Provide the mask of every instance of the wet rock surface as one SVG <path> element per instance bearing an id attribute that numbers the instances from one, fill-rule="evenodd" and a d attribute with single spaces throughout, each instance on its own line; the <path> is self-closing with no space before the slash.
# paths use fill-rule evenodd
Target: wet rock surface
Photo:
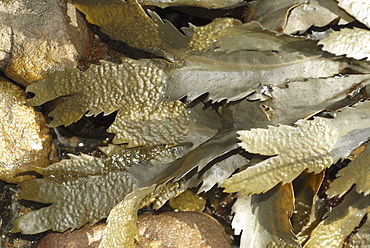
<path id="1" fill-rule="evenodd" d="M 0 180 L 12 183 L 17 183 L 31 177 L 25 176 L 14 177 L 19 171 L 23 167 L 30 165 L 45 167 L 50 163 L 48 157 L 50 150 L 50 144 L 51 138 L 49 134 L 49 129 L 43 116 L 32 107 L 25 106 L 26 98 L 23 90 L 8 80 L 0 78 L 0 167 Z"/>
<path id="2" fill-rule="evenodd" d="M 164 247 L 181 248 L 185 247 L 200 248 L 224 248 L 231 247 L 231 240 L 226 234 L 222 226 L 214 219 L 210 216 L 206 214 L 198 212 L 165 212 L 158 215 L 150 213 L 143 214 L 138 217 L 139 222 L 138 226 L 141 237 L 140 242 L 141 243 L 136 246 L 141 248 L 158 247 Z"/>
<path id="3" fill-rule="evenodd" d="M 82 55 L 87 48 L 91 33 L 88 29 L 84 20 L 71 3 L 66 0 L 51 0 L 39 1 L 14 0 L 10 1 L 0 1 L 0 39 L 0 67 L 8 77 L 21 84 L 26 85 L 46 77 L 50 73 L 55 71 L 77 66 Z"/>

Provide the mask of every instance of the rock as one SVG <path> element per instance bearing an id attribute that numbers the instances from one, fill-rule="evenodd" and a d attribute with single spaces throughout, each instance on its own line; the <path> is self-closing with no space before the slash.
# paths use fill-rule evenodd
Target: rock
<path id="1" fill-rule="evenodd" d="M 222 226 L 212 217 L 206 214 L 198 212 L 164 212 L 164 213 L 157 215 L 150 213 L 140 215 L 138 219 L 139 223 L 138 225 L 140 236 L 141 234 L 140 243 L 136 247 L 145 248 L 163 247 L 180 248 L 186 247 L 199 248 L 231 248 L 231 240 L 226 234 Z"/>
<path id="2" fill-rule="evenodd" d="M 180 248 L 188 247 L 195 248 L 231 248 L 231 239 L 225 232 L 222 226 L 213 218 L 206 214 L 198 212 L 165 212 L 158 215 L 151 213 L 147 213 L 139 215 L 138 222 L 138 228 L 141 236 L 139 244 L 135 245 L 139 248 L 165 248 L 163 247 Z M 72 231 L 67 231 L 63 233 L 50 233 L 43 237 L 38 243 L 35 248 L 63 247 L 74 248 L 94 248 L 99 246 L 102 236 L 103 231 L 106 227 L 106 223 L 101 223 L 91 226 L 86 225 L 80 229 Z"/>
<path id="3" fill-rule="evenodd" d="M 107 225 L 104 223 L 100 223 L 95 225 L 91 226 L 86 225 L 78 230 L 71 231 L 67 231 L 63 233 L 52 233 L 48 234 L 41 239 L 38 243 L 35 248 L 46 248 L 57 247 L 62 248 L 66 247 L 71 248 L 96 248 L 99 246 L 102 236 L 103 231 Z"/>
<path id="4" fill-rule="evenodd" d="M 46 75 L 57 70 L 64 70 L 71 67 L 76 67 L 82 54 L 89 46 L 89 40 L 92 34 L 88 29 L 85 21 L 76 10 L 73 4 L 67 0 L 46 0 L 40 1 L 18 0 L 13 0 L 9 1 L 0 1 L 0 69 L 4 71 L 7 76 L 17 82 L 26 86 L 36 81 L 46 77 Z"/>
<path id="5" fill-rule="evenodd" d="M 3 78 L 0 78 L 0 179 L 10 183 L 18 183 L 30 177 L 31 176 L 24 176 L 14 177 L 15 174 L 19 173 L 19 169 L 28 165 L 33 165 L 42 167 L 46 167 L 49 163 L 48 155 L 50 151 L 50 146 L 51 138 L 49 134 L 49 129 L 46 125 L 46 121 L 42 115 L 33 108 L 24 105 L 26 99 L 24 91 L 14 84 Z"/>
<path id="6" fill-rule="evenodd" d="M 0 69 L 3 69 L 5 66 L 10 56 L 11 48 L 12 30 L 10 26 L 7 26 L 0 23 L 0 31 L 1 29 L 0 36 Z"/>

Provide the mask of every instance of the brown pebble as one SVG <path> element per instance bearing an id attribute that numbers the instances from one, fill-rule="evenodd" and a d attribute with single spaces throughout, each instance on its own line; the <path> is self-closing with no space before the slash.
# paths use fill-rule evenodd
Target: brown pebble
<path id="1" fill-rule="evenodd" d="M 231 241 L 220 224 L 212 217 L 206 214 L 198 212 L 165 212 L 158 215 L 151 213 L 143 214 L 139 216 L 138 221 L 139 232 L 141 236 L 140 243 L 136 247 L 145 248 L 161 247 L 182 248 L 186 247 L 199 248 L 227 248 L 231 247 Z"/>
<path id="2" fill-rule="evenodd" d="M 77 230 L 72 231 L 67 231 L 63 233 L 52 233 L 48 234 L 41 239 L 38 243 L 35 248 L 49 248 L 53 247 L 64 248 L 96 248 L 99 246 L 102 236 L 103 231 L 107 225 L 104 223 L 100 223 L 92 226 L 87 225 Z"/>
<path id="3" fill-rule="evenodd" d="M 225 232 L 222 226 L 212 217 L 207 214 L 199 212 L 165 212 L 160 214 L 147 213 L 139 215 L 138 220 L 138 224 L 139 234 L 141 235 L 140 244 L 135 244 L 139 248 L 185 248 L 189 247 L 194 248 L 231 248 L 231 239 Z M 103 231 L 106 226 L 105 222 L 92 226 L 86 225 L 80 229 L 72 231 L 67 231 L 63 233 L 49 233 L 40 240 L 35 248 L 44 248 L 57 247 L 62 248 L 66 247 L 71 248 L 94 248 L 99 246 Z"/>

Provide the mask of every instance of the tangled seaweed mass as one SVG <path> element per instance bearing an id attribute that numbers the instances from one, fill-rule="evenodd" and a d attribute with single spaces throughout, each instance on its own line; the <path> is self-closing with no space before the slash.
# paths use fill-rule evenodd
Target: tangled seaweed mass
<path id="1" fill-rule="evenodd" d="M 107 217 L 107 224 L 100 247 L 134 247 L 140 236 L 136 227 L 138 209 L 150 204 L 157 210 L 168 200 L 193 187 L 198 187 L 198 192 L 205 192 L 216 186 L 223 188 L 225 192 L 236 193 L 237 199 L 233 207 L 234 217 L 232 223 L 235 235 L 241 235 L 240 247 L 343 247 L 344 243 L 363 246 L 370 245 L 369 222 L 365 217 L 370 208 L 370 149 L 367 145 L 370 135 L 370 103 L 367 91 L 370 84 L 369 49 L 367 45 L 370 41 L 370 4 L 364 0 L 328 1 L 325 6 L 318 1 L 285 1 L 259 0 L 247 2 L 239 0 L 218 1 L 92 0 L 74 0 L 75 7 L 84 14 L 88 22 L 96 26 L 111 39 L 124 42 L 129 46 L 146 52 L 153 57 L 138 59 L 122 57 L 120 63 L 103 60 L 84 71 L 74 68 L 56 72 L 25 88 L 35 96 L 27 101 L 28 106 L 38 106 L 58 98 L 63 98 L 49 114 L 52 119 L 48 126 L 70 125 L 85 115 L 90 116 L 117 114 L 107 132 L 115 134 L 111 144 L 99 148 L 104 156 L 97 157 L 85 154 L 75 155 L 46 167 L 26 166 L 22 173 L 36 172 L 44 177 L 19 182 L 21 198 L 51 205 L 24 214 L 13 221 L 13 232 L 34 234 L 50 230 L 62 232 L 68 229 L 77 229 L 87 223 L 93 224 Z M 160 17 L 153 6 L 160 8 L 179 6 L 184 9 L 190 6 L 199 8 L 213 17 L 203 26 L 191 25 L 178 29 L 171 22 Z M 214 15 L 214 9 L 234 10 L 239 8 L 247 10 L 241 19 Z M 344 160 L 349 161 L 331 182 L 323 180 L 328 171 Z M 328 198 L 339 197 L 342 201 L 331 210 L 318 207 L 323 203 L 322 194 Z"/>

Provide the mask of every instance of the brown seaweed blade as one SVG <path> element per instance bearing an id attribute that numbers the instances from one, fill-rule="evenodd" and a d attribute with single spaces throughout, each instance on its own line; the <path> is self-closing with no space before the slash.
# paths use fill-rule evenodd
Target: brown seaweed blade
<path id="1" fill-rule="evenodd" d="M 252 1 L 249 5 L 253 8 L 252 16 L 247 19 L 251 20 L 258 21 L 266 28 L 270 30 L 279 32 L 283 31 L 286 25 L 291 10 L 306 2 L 303 0 L 287 0 L 279 1 L 261 0 L 256 1 Z"/>
<path id="2" fill-rule="evenodd" d="M 242 230 L 240 247 L 247 248 L 283 247 L 300 247 L 292 230 L 291 224 L 289 220 L 294 208 L 294 197 L 291 183 L 283 186 L 279 185 L 264 194 L 252 195 L 244 195 L 240 193 L 237 194 L 238 199 L 233 206 L 233 211 L 235 214 L 232 224 L 233 229 L 238 236 Z"/>

